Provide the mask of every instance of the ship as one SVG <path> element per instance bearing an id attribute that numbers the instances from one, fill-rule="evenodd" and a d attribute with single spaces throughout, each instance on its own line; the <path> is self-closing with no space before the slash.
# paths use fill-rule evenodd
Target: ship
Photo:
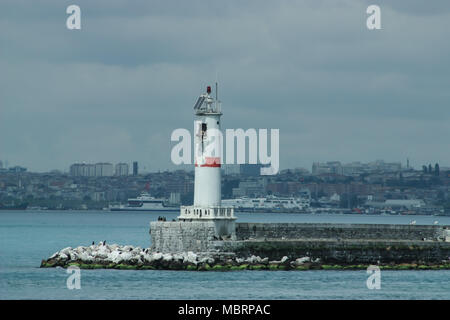
<path id="1" fill-rule="evenodd" d="M 309 212 L 310 208 L 310 201 L 308 198 L 296 197 L 284 197 L 268 196 L 266 197 L 253 198 L 247 197 L 243 197 L 232 199 L 226 199 L 222 200 L 222 205 L 231 206 L 237 211 L 254 212 Z"/>
<path id="2" fill-rule="evenodd" d="M 160 198 L 156 198 L 151 196 L 147 193 L 141 193 L 141 195 L 135 198 L 128 199 L 127 204 L 112 204 L 108 207 L 110 211 L 173 211 L 171 212 L 179 211 L 180 209 L 179 205 L 173 205 L 168 202 L 167 199 Z"/>
<path id="3" fill-rule="evenodd" d="M 0 203 L 0 210 L 23 210 L 27 209 L 28 205 L 28 203 L 26 202 L 22 202 L 20 203 L 16 203 L 4 204 Z"/>

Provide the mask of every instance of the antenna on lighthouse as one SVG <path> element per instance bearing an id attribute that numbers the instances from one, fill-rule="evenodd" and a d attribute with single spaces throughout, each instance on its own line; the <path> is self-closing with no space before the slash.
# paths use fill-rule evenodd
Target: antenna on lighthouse
<path id="1" fill-rule="evenodd" d="M 215 89 L 216 97 L 216 101 L 218 101 L 218 84 L 216 81 L 215 86 L 216 88 Z"/>

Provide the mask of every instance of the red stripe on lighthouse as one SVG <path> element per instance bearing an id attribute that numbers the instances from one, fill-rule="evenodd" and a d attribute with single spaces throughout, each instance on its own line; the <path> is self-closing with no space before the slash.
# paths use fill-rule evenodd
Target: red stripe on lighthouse
<path id="1" fill-rule="evenodd" d="M 205 160 L 206 160 L 204 164 L 201 164 L 200 167 L 221 167 L 220 158 L 218 157 L 206 157 Z M 195 164 L 196 168 L 198 166 L 196 162 Z"/>

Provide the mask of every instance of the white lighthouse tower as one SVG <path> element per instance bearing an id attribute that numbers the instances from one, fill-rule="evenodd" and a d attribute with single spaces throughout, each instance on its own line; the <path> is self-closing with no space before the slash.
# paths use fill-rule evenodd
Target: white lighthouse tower
<path id="1" fill-rule="evenodd" d="M 221 182 L 222 136 L 220 129 L 221 104 L 217 97 L 217 83 L 215 100 L 211 95 L 211 87 L 208 85 L 206 94 L 200 95 L 194 107 L 196 118 L 194 122 L 195 141 L 194 146 L 195 172 L 194 201 L 193 206 L 182 206 L 180 209 L 180 216 L 177 218 L 181 221 L 207 221 L 214 222 L 216 235 L 220 237 L 233 235 L 235 227 L 235 219 L 233 207 L 223 207 L 221 204 Z"/>

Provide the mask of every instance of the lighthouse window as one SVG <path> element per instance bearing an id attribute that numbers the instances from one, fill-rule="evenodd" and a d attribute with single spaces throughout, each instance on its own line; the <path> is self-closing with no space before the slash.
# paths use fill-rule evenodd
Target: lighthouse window
<path id="1" fill-rule="evenodd" d="M 202 123 L 202 130 L 204 133 L 207 129 L 207 124 L 206 123 Z"/>

